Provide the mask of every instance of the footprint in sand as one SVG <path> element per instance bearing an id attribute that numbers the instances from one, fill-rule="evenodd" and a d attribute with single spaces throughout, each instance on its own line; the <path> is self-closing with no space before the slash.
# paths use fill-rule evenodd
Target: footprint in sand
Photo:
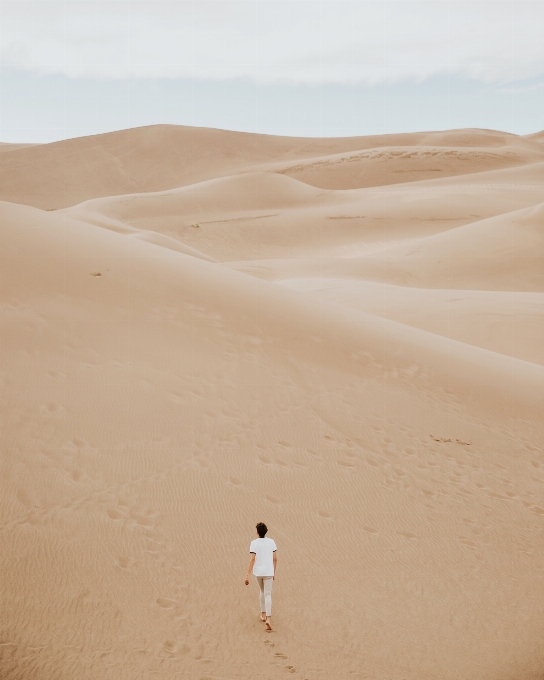
<path id="1" fill-rule="evenodd" d="M 21 489 L 20 489 L 16 491 L 16 496 L 18 500 L 18 501 L 28 508 L 31 508 L 34 504 L 34 503 L 30 496 L 25 492 Z"/>
<path id="2" fill-rule="evenodd" d="M 49 404 L 43 404 L 40 408 L 41 412 L 49 416 L 56 416 L 60 415 L 64 412 L 64 408 L 59 404 L 51 402 Z"/>
<path id="3" fill-rule="evenodd" d="M 177 603 L 171 599 L 159 597 L 156 601 L 160 608 L 167 609 L 173 608 L 177 606 Z"/>
<path id="4" fill-rule="evenodd" d="M 288 656 L 280 652 L 275 652 L 274 655 L 277 659 L 287 660 Z M 295 666 L 291 665 L 286 665 L 285 668 L 288 672 L 293 673 L 295 673 L 297 669 L 296 668 Z"/>
<path id="5" fill-rule="evenodd" d="M 319 517 L 324 519 L 331 520 L 333 519 L 333 516 L 330 514 L 326 512 L 322 511 L 318 511 L 318 515 Z"/>
<path id="6" fill-rule="evenodd" d="M 362 527 L 365 532 L 372 534 L 378 534 L 379 532 L 379 530 L 372 527 L 366 526 L 364 526 Z"/>
<path id="7" fill-rule="evenodd" d="M 111 507 L 106 510 L 106 513 L 109 518 L 113 520 L 118 520 L 122 518 L 123 518 L 124 514 L 115 508 L 111 508 Z"/>
<path id="8" fill-rule="evenodd" d="M 489 491 L 487 495 L 495 499 L 504 500 L 512 500 L 512 498 L 495 492 Z"/>
<path id="9" fill-rule="evenodd" d="M 307 451 L 308 453 L 316 462 L 321 463 L 322 463 L 324 459 L 316 452 L 312 449 L 308 449 Z"/>
<path id="10" fill-rule="evenodd" d="M 414 534 L 409 532 L 397 531 L 396 533 L 401 536 L 405 537 L 409 539 L 416 539 L 417 536 Z"/>

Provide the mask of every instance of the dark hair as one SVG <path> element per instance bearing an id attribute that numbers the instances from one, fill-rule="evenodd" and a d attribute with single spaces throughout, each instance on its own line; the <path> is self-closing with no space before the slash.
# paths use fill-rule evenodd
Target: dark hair
<path id="1" fill-rule="evenodd" d="M 257 531 L 260 538 L 264 538 L 268 530 L 266 525 L 264 523 L 260 522 L 256 525 L 256 527 Z"/>

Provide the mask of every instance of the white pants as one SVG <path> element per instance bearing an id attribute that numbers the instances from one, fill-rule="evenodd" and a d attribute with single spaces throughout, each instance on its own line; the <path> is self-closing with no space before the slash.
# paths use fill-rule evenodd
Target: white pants
<path id="1" fill-rule="evenodd" d="M 271 596 L 273 580 L 273 576 L 264 577 L 256 576 L 257 581 L 260 589 L 260 604 L 261 612 L 265 612 L 267 616 L 271 616 L 272 602 Z"/>

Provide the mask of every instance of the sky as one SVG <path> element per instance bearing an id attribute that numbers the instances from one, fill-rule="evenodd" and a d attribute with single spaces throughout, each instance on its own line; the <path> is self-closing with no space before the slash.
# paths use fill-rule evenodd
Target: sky
<path id="1" fill-rule="evenodd" d="M 194 0 L 142 1 L 125 0 L 0 0 L 0 142 L 45 142 L 158 123 L 199 126 L 294 136 L 345 136 L 474 127 L 526 134 L 544 130 L 544 0 L 417 0 Z"/>

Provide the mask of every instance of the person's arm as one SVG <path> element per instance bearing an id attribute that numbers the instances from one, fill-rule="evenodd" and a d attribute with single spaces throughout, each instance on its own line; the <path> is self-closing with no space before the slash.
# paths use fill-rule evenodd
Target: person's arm
<path id="1" fill-rule="evenodd" d="M 249 585 L 249 576 L 252 570 L 255 560 L 255 553 L 251 553 L 250 561 L 249 564 L 245 579 L 245 585 Z"/>
<path id="2" fill-rule="evenodd" d="M 275 577 L 277 566 L 277 553 L 275 550 L 273 553 L 273 557 L 274 575 L 274 579 Z"/>

